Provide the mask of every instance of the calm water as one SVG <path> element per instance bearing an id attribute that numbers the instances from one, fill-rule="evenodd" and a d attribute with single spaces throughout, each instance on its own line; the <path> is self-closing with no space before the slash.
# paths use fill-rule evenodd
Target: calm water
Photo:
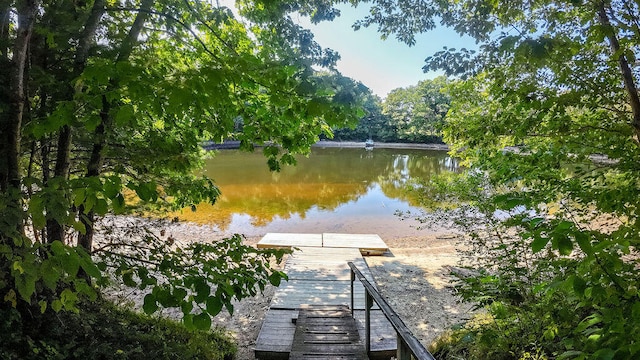
<path id="1" fill-rule="evenodd" d="M 297 166 L 288 166 L 278 173 L 270 172 L 261 153 L 248 153 L 232 150 L 219 151 L 206 165 L 205 173 L 214 180 L 221 190 L 222 196 L 214 206 L 200 205 L 195 213 L 186 210 L 179 216 L 183 219 L 213 225 L 225 233 L 242 233 L 249 236 L 257 236 L 269 232 L 332 232 L 377 233 L 383 236 L 411 236 L 420 233 L 413 227 L 418 223 L 411 220 L 402 220 L 394 214 L 397 210 L 419 212 L 415 200 L 403 190 L 403 185 L 412 178 L 425 178 L 443 171 L 457 169 L 457 162 L 442 151 L 379 149 L 314 148 L 309 158 L 299 157 Z"/>

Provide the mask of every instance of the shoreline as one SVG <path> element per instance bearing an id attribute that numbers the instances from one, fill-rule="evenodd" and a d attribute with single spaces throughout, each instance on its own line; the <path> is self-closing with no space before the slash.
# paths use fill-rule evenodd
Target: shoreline
<path id="1" fill-rule="evenodd" d="M 426 143 L 392 143 L 376 142 L 371 149 L 379 148 L 384 149 L 416 149 L 425 150 L 448 151 L 450 147 L 446 144 Z M 348 141 L 321 140 L 310 146 L 314 148 L 365 148 L 365 142 Z M 201 145 L 206 151 L 216 150 L 232 150 L 239 149 L 240 145 L 240 141 L 230 141 L 218 144 L 209 142 Z M 262 145 L 256 145 L 256 147 L 262 147 Z"/>
<path id="2" fill-rule="evenodd" d="M 450 147 L 446 144 L 437 144 L 415 143 L 391 143 L 375 142 L 373 148 L 373 149 L 377 148 L 390 149 L 416 149 L 431 150 L 448 151 Z M 323 140 L 316 143 L 311 147 L 329 147 L 333 148 L 337 147 L 344 148 L 365 148 L 365 142 L 343 141 L 331 141 Z"/>

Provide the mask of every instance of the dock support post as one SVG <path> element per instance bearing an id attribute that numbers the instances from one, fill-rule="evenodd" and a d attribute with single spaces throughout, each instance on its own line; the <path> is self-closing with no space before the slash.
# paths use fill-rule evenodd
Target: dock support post
<path id="1" fill-rule="evenodd" d="M 406 343 L 402 337 L 398 335 L 397 338 L 397 354 L 396 356 L 397 360 L 411 360 L 411 351 Z"/>
<path id="2" fill-rule="evenodd" d="M 350 297 L 351 295 L 350 302 L 351 316 L 354 317 L 354 284 L 356 277 L 354 272 L 353 269 L 350 269 L 350 280 L 351 278 L 350 287 Z"/>
<path id="3" fill-rule="evenodd" d="M 366 343 L 365 341 L 366 351 L 367 355 L 369 355 L 371 350 L 371 314 L 370 312 L 373 305 L 373 299 L 369 292 L 365 290 L 365 325 Z"/>

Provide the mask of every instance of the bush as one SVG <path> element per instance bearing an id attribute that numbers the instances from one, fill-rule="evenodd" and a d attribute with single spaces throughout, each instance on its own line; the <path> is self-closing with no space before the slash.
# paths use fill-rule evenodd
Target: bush
<path id="1" fill-rule="evenodd" d="M 211 331 L 189 330 L 179 323 L 165 319 L 155 318 L 118 307 L 106 301 L 80 303 L 78 313 L 63 311 L 58 313 L 48 310 L 42 315 L 38 309 L 15 309 L 4 303 L 0 309 L 0 358 L 5 359 L 186 359 L 204 359 L 221 360 L 232 359 L 236 351 L 236 346 L 224 331 L 217 329 Z"/>

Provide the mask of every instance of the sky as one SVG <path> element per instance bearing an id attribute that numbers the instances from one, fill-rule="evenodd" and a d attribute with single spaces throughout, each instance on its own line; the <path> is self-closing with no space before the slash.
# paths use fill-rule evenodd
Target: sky
<path id="1" fill-rule="evenodd" d="M 425 58 L 432 55 L 444 47 L 473 49 L 477 48 L 473 39 L 468 37 L 462 38 L 452 30 L 442 27 L 416 37 L 416 44 L 412 47 L 397 41 L 392 37 L 382 41 L 376 28 L 362 28 L 356 32 L 351 26 L 356 20 L 364 18 L 367 14 L 367 8 L 359 8 L 355 9 L 349 6 L 340 6 L 341 16 L 333 21 L 313 25 L 305 18 L 301 17 L 295 20 L 302 26 L 311 29 L 317 42 L 323 47 L 333 49 L 341 55 L 341 59 L 337 64 L 337 69 L 344 75 L 360 81 L 365 85 L 370 88 L 373 93 L 383 98 L 393 89 L 415 85 L 421 80 L 433 78 L 441 74 L 432 72 L 425 74 L 422 69 Z"/>
<path id="2" fill-rule="evenodd" d="M 346 3 L 338 7 L 341 11 L 341 16 L 331 21 L 325 21 L 318 24 L 311 24 L 308 18 L 301 16 L 294 18 L 300 25 L 311 30 L 314 34 L 315 40 L 323 47 L 337 51 L 341 57 L 337 64 L 337 70 L 344 75 L 359 81 L 368 87 L 375 94 L 383 98 L 393 89 L 415 85 L 420 81 L 426 79 L 431 79 L 442 74 L 433 72 L 423 73 L 424 59 L 446 47 L 459 49 L 461 48 L 476 49 L 475 41 L 468 37 L 461 37 L 452 30 L 442 27 L 437 28 L 427 33 L 416 36 L 416 44 L 411 47 L 396 40 L 392 36 L 383 41 L 375 28 L 362 28 L 357 31 L 353 30 L 352 25 L 356 20 L 364 18 L 368 12 L 368 7 L 361 5 L 355 9 Z M 218 3 L 235 10 L 234 0 L 218 0 Z"/>

